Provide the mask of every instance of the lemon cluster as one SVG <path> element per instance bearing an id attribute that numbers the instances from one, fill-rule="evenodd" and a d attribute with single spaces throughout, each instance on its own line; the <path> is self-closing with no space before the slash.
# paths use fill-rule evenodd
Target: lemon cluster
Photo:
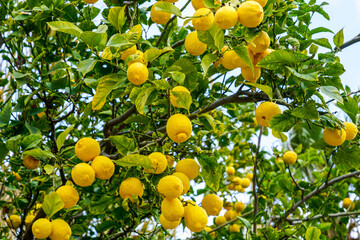
<path id="1" fill-rule="evenodd" d="M 215 218 L 215 224 L 220 226 L 221 225 L 225 224 L 228 221 L 230 221 L 234 219 L 238 216 L 241 216 L 241 214 L 245 208 L 245 204 L 241 202 L 236 202 L 235 204 L 229 203 L 228 202 L 224 208 L 228 211 L 225 212 L 224 216 L 219 216 Z M 236 224 L 232 224 L 229 228 L 230 233 L 236 232 L 240 232 L 240 225 Z"/>
<path id="2" fill-rule="evenodd" d="M 353 140 L 356 136 L 358 132 L 357 126 L 354 124 L 350 122 L 344 122 L 345 129 L 341 127 L 341 129 L 336 129 L 325 128 L 323 132 L 323 136 L 324 140 L 328 145 L 333 146 L 338 146 L 342 144 L 347 140 Z"/>
<path id="3" fill-rule="evenodd" d="M 44 218 L 40 218 L 33 223 L 32 228 L 32 232 L 35 238 L 40 239 L 45 239 L 49 237 L 53 240 L 69 240 L 71 236 L 72 232 L 70 227 L 67 222 L 61 219 L 57 219 L 53 220 L 50 222 L 48 219 Z"/>
<path id="4" fill-rule="evenodd" d="M 228 176 L 228 180 L 231 182 L 227 185 L 227 189 L 230 190 L 235 190 L 239 192 L 244 192 L 245 190 L 245 188 L 247 188 L 250 186 L 253 175 L 252 173 L 247 173 L 245 177 L 243 178 L 236 176 L 235 175 L 236 171 L 234 167 L 232 166 L 227 166 L 226 168 L 226 172 Z"/>

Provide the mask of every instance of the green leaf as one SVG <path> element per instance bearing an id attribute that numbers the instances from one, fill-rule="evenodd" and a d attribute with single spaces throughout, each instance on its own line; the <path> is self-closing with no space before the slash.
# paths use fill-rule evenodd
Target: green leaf
<path id="1" fill-rule="evenodd" d="M 181 13 L 180 9 L 176 7 L 176 6 L 171 3 L 167 2 L 158 2 L 155 6 L 155 10 L 160 11 L 171 13 L 177 16 L 181 17 Z"/>
<path id="2" fill-rule="evenodd" d="M 81 61 L 78 66 L 77 68 L 79 72 L 82 72 L 80 73 L 85 74 L 91 71 L 92 71 L 95 66 L 97 62 L 97 60 L 90 59 L 86 59 L 88 60 Z"/>
<path id="3" fill-rule="evenodd" d="M 295 108 L 295 109 L 291 111 L 291 115 L 295 116 L 299 118 L 308 119 L 312 119 L 317 120 L 319 117 L 319 113 L 318 113 L 315 101 L 311 100 L 310 100 L 302 107 Z"/>
<path id="4" fill-rule="evenodd" d="M 65 131 L 60 134 L 59 135 L 56 140 L 57 149 L 60 150 L 63 145 L 65 141 L 67 136 L 74 127 L 76 125 L 74 124 L 70 126 L 65 130 Z"/>
<path id="5" fill-rule="evenodd" d="M 273 130 L 272 131 L 272 135 L 276 138 L 280 139 L 282 142 L 286 142 L 288 138 L 286 135 L 281 132 Z"/>
<path id="6" fill-rule="evenodd" d="M 64 70 L 70 68 L 70 67 L 67 63 L 63 62 L 60 62 L 60 61 L 56 63 L 49 69 L 48 74 L 49 74 L 58 70 Z"/>
<path id="7" fill-rule="evenodd" d="M 266 94 L 269 96 L 270 100 L 274 99 L 273 98 L 273 93 L 272 88 L 266 85 L 259 84 L 250 82 L 244 82 L 245 85 L 253 86 L 261 90 Z"/>
<path id="8" fill-rule="evenodd" d="M 211 65 L 214 61 L 215 59 L 216 61 L 217 56 L 213 54 L 208 54 L 204 56 L 201 61 L 201 66 L 203 70 L 203 75 L 206 76 L 208 70 Z"/>
<path id="9" fill-rule="evenodd" d="M 333 155 L 332 159 L 335 164 L 338 168 L 342 170 L 347 171 L 351 169 L 359 169 L 360 167 L 360 150 L 358 147 L 354 146 L 340 146 L 335 155 Z"/>
<path id="10" fill-rule="evenodd" d="M 296 59 L 293 53 L 288 52 L 284 50 L 277 50 L 272 52 L 262 59 L 257 65 L 257 66 L 269 69 L 270 70 L 275 70 L 284 66 L 285 65 L 294 67 L 296 64 Z"/>
<path id="11" fill-rule="evenodd" d="M 295 117 L 291 115 L 287 112 L 283 112 L 285 113 L 275 115 L 269 122 L 269 125 L 271 129 L 276 131 L 283 132 L 287 132 L 296 124 L 295 119 Z"/>
<path id="12" fill-rule="evenodd" d="M 44 167 L 44 171 L 47 172 L 45 173 L 49 175 L 52 174 L 53 170 L 54 170 L 54 166 L 46 164 Z"/>
<path id="13" fill-rule="evenodd" d="M 319 240 L 320 238 L 321 233 L 320 229 L 314 227 L 310 227 L 308 228 L 307 229 L 305 235 L 305 240 Z"/>
<path id="14" fill-rule="evenodd" d="M 121 32 L 121 30 L 124 24 L 126 19 L 125 16 L 125 10 L 126 6 L 122 6 L 124 7 L 116 7 L 112 8 L 109 10 L 108 19 L 111 25 L 113 25 L 117 30 Z"/>
<path id="15" fill-rule="evenodd" d="M 344 36 L 343 29 L 342 29 L 334 36 L 333 41 L 336 47 L 340 47 L 344 42 Z"/>
<path id="16" fill-rule="evenodd" d="M 33 157 L 38 159 L 39 158 L 55 158 L 55 155 L 49 151 L 40 149 L 41 148 L 37 148 L 29 150 L 23 152 L 23 154 L 24 156 L 29 155 Z"/>
<path id="17" fill-rule="evenodd" d="M 116 34 L 111 37 L 108 42 L 106 46 L 111 47 L 115 47 L 120 49 L 117 50 L 121 51 L 125 50 L 129 48 L 130 48 L 137 43 L 141 37 L 142 33 L 142 28 L 140 24 L 136 25 L 130 30 L 127 33 L 123 34 Z"/>
<path id="18" fill-rule="evenodd" d="M 217 8 L 221 6 L 219 5 L 215 4 L 214 0 L 204 0 L 204 3 L 205 7 L 210 8 Z"/>
<path id="19" fill-rule="evenodd" d="M 207 186 L 216 192 L 219 190 L 220 182 L 222 178 L 222 172 L 219 165 L 215 156 L 209 156 L 205 154 L 199 154 L 197 158 L 201 166 L 201 172 L 200 174 L 204 180 Z"/>
<path id="20" fill-rule="evenodd" d="M 1 112 L 0 113 L 0 128 L 4 128 L 3 127 L 7 126 L 10 120 L 12 111 L 11 101 L 9 101 L 5 106 Z"/>
<path id="21" fill-rule="evenodd" d="M 295 76 L 301 79 L 309 81 L 317 81 L 317 79 L 318 81 L 317 72 L 310 73 L 304 74 L 299 73 L 294 69 L 290 67 L 286 66 L 287 69 Z"/>
<path id="22" fill-rule="evenodd" d="M 21 137 L 21 135 L 17 135 L 12 137 L 8 140 L 7 139 L 6 145 L 7 149 L 13 152 L 18 152 L 20 147 Z"/>
<path id="23" fill-rule="evenodd" d="M 109 196 L 103 196 L 96 201 L 92 201 L 92 202 L 89 207 L 90 213 L 94 215 L 96 215 L 103 214 L 107 209 L 113 202 L 113 197 Z"/>
<path id="24" fill-rule="evenodd" d="M 176 104 L 180 107 L 178 108 L 183 108 L 188 110 L 189 112 L 189 109 L 192 103 L 192 98 L 190 93 L 182 91 L 175 91 L 171 90 L 171 92 L 176 99 Z"/>
<path id="25" fill-rule="evenodd" d="M 92 103 L 92 109 L 95 110 L 100 110 L 103 106 L 105 104 L 106 100 L 107 97 L 114 88 L 120 85 L 126 81 L 126 77 L 122 75 L 116 74 L 110 74 L 101 78 L 96 89 L 96 93 L 93 98 Z"/>
<path id="26" fill-rule="evenodd" d="M 240 45 L 242 46 L 237 46 L 233 48 L 236 53 L 247 65 L 252 71 L 252 72 L 254 71 L 254 67 L 249 55 L 248 49 L 244 46 Z"/>
<path id="27" fill-rule="evenodd" d="M 86 31 L 82 33 L 80 37 L 90 48 L 101 47 L 101 44 L 103 48 L 106 43 L 107 39 L 107 34 L 105 33 L 98 33 L 90 31 Z"/>
<path id="28" fill-rule="evenodd" d="M 56 213 L 61 210 L 64 206 L 65 205 L 63 201 L 62 201 L 60 197 L 56 192 L 52 192 L 44 197 L 44 200 L 42 204 L 42 208 L 47 216 L 50 218 Z"/>
<path id="29" fill-rule="evenodd" d="M 347 96 L 347 101 L 344 101 L 343 104 L 338 102 L 337 101 L 336 106 L 343 110 L 351 119 L 355 124 L 356 122 L 356 115 L 357 115 L 359 111 L 359 107 L 356 100 L 353 98 L 349 96 L 348 98 Z"/>
<path id="30" fill-rule="evenodd" d="M 209 47 L 216 50 L 221 51 L 221 50 L 224 45 L 224 31 L 215 24 L 213 24 L 213 25 L 209 30 L 205 31 L 197 31 L 198 33 L 198 38 L 201 42 L 205 43 Z"/>
<path id="31" fill-rule="evenodd" d="M 1 140 L 0 142 L 0 164 L 4 163 L 3 162 L 3 161 L 7 155 L 8 155 L 9 151 L 6 146 L 6 144 L 4 144 Z"/>
<path id="32" fill-rule="evenodd" d="M 123 156 L 124 156 L 129 152 L 133 152 L 135 149 L 135 144 L 134 139 L 125 137 L 126 136 L 110 136 L 109 138 L 111 141 L 116 147 L 119 153 Z"/>
<path id="33" fill-rule="evenodd" d="M 251 223 L 246 219 L 242 217 L 238 217 L 237 215 L 237 218 L 244 224 L 247 229 L 251 229 Z"/>
<path id="34" fill-rule="evenodd" d="M 321 86 L 320 89 L 321 92 L 327 96 L 338 101 L 339 102 L 343 104 L 343 99 L 339 92 L 337 88 L 333 86 Z"/>
<path id="35" fill-rule="evenodd" d="M 115 160 L 114 163 L 120 166 L 124 167 L 139 166 L 145 168 L 152 168 L 152 163 L 149 157 L 147 156 L 142 155 L 138 154 L 132 154 L 127 156 L 126 156 L 118 160 Z"/>
<path id="36" fill-rule="evenodd" d="M 41 134 L 31 134 L 29 135 L 24 137 L 21 142 L 21 146 L 24 150 L 29 149 L 34 147 L 43 140 Z"/>
<path id="37" fill-rule="evenodd" d="M 318 45 L 329 49 L 332 50 L 332 48 L 331 44 L 330 44 L 328 39 L 326 38 L 322 38 L 314 40 L 314 44 L 315 43 Z"/>
<path id="38" fill-rule="evenodd" d="M 144 109 L 150 95 L 155 89 L 154 87 L 149 87 L 144 90 L 140 92 L 135 101 L 135 105 L 137 110 L 140 114 L 144 114 Z"/>
<path id="39" fill-rule="evenodd" d="M 162 79 L 158 80 L 154 80 L 153 83 L 156 85 L 157 89 L 168 90 L 172 89 L 172 87 L 166 80 Z"/>
<path id="40" fill-rule="evenodd" d="M 52 30 L 66 33 L 71 34 L 79 38 L 83 32 L 82 30 L 75 25 L 69 22 L 63 21 L 55 21 L 51 22 L 47 22 L 47 23 Z"/>
<path id="41" fill-rule="evenodd" d="M 144 55 L 144 59 L 147 61 L 152 61 L 154 60 L 165 53 L 175 51 L 170 47 L 165 47 L 164 49 L 150 48 L 145 51 Z"/>
<path id="42" fill-rule="evenodd" d="M 330 228 L 332 224 L 331 222 L 322 222 L 324 223 L 320 223 L 318 227 L 321 231 L 328 231 Z"/>

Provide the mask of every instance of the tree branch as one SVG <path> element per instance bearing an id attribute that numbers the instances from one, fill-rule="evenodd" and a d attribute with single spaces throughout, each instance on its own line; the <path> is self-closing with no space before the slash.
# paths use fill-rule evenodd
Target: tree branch
<path id="1" fill-rule="evenodd" d="M 336 48 L 335 49 L 335 53 L 339 52 L 340 51 L 341 51 L 347 47 L 348 47 L 358 42 L 360 42 L 360 34 L 357 35 L 357 36 L 350 40 L 342 44 L 340 47 Z"/>
<path id="2" fill-rule="evenodd" d="M 131 116 L 132 114 L 136 113 L 136 108 L 134 104 L 132 107 L 131 107 L 124 113 L 118 117 L 115 118 L 109 121 L 105 124 L 103 132 L 104 132 L 104 136 L 106 137 L 110 136 L 111 132 L 110 129 L 114 126 L 120 123 L 121 123 Z"/>
<path id="3" fill-rule="evenodd" d="M 293 225 L 296 225 L 302 222 L 315 220 L 317 219 L 329 217 L 331 218 L 342 217 L 347 216 L 360 215 L 360 212 L 340 212 L 338 213 L 334 213 L 326 215 L 326 216 L 319 214 L 312 217 L 302 219 L 300 218 L 287 218 L 286 221 Z"/>

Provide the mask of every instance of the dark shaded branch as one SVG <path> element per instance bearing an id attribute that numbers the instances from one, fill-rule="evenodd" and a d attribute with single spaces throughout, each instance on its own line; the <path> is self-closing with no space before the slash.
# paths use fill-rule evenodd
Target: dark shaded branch
<path id="1" fill-rule="evenodd" d="M 182 45 L 185 41 L 184 39 L 182 40 L 180 40 L 172 45 L 171 48 L 175 48 Z"/>
<path id="2" fill-rule="evenodd" d="M 302 193 L 302 198 L 303 198 L 305 190 L 305 189 L 300 186 L 296 181 L 293 176 L 289 166 L 290 165 L 286 164 L 286 168 L 288 169 L 289 173 L 290 176 L 293 181 L 297 187 Z"/>
<path id="3" fill-rule="evenodd" d="M 104 136 L 107 137 L 111 135 L 111 131 L 110 129 L 114 126 L 120 123 L 121 123 L 131 116 L 132 114 L 136 113 L 136 108 L 134 104 L 133 106 L 128 109 L 125 113 L 120 116 L 113 119 L 109 121 L 105 124 L 103 132 L 104 132 Z"/>
<path id="4" fill-rule="evenodd" d="M 348 216 L 354 216 L 360 215 L 360 212 L 341 212 L 337 213 L 334 213 L 326 215 L 325 216 L 320 214 L 316 215 L 312 217 L 306 218 L 300 219 L 302 218 L 287 218 L 286 221 L 287 221 L 291 224 L 295 225 L 300 223 L 302 222 L 315 220 L 317 219 L 330 217 L 331 218 L 341 217 Z"/>
<path id="5" fill-rule="evenodd" d="M 336 53 L 358 42 L 360 42 L 360 34 L 358 35 L 352 39 L 342 44 L 340 47 L 336 48 L 335 47 L 335 51 Z"/>

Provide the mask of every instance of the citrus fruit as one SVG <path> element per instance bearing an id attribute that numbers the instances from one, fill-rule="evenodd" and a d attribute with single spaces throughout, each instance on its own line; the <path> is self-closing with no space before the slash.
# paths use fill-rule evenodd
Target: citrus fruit
<path id="1" fill-rule="evenodd" d="M 200 8 L 194 13 L 193 17 L 196 17 L 192 19 L 192 24 L 195 29 L 201 31 L 206 31 L 210 29 L 214 22 L 214 15 L 210 9 L 206 8 Z"/>
<path id="2" fill-rule="evenodd" d="M 231 202 L 225 202 L 224 205 L 224 209 L 229 210 L 231 210 L 233 207 L 233 203 Z"/>
<path id="3" fill-rule="evenodd" d="M 40 218 L 34 222 L 32 226 L 32 232 L 35 238 L 40 239 L 45 239 L 50 236 L 50 235 L 52 231 L 52 225 L 48 219 L 44 218 Z"/>
<path id="4" fill-rule="evenodd" d="M 191 0 L 192 5 L 195 10 L 196 10 L 200 8 L 204 8 L 206 7 L 204 3 L 204 0 Z M 217 5 L 221 5 L 221 1 L 220 0 L 216 0 L 213 2 Z"/>
<path id="5" fill-rule="evenodd" d="M 169 155 L 165 155 L 165 156 L 167 160 L 168 165 L 171 169 L 173 167 L 174 163 L 174 158 L 173 157 Z"/>
<path id="6" fill-rule="evenodd" d="M 338 146 L 342 144 L 345 141 L 346 137 L 346 133 L 345 129 L 341 128 L 341 130 L 337 129 L 335 129 L 325 128 L 323 132 L 323 137 L 325 142 L 329 145 L 334 146 Z"/>
<path id="7" fill-rule="evenodd" d="M 182 218 L 184 214 L 184 208 L 181 202 L 178 198 L 174 198 L 169 200 L 165 198 L 162 202 L 161 205 L 161 211 L 163 216 L 169 221 L 176 221 Z"/>
<path id="8" fill-rule="evenodd" d="M 56 192 L 64 203 L 64 208 L 68 209 L 74 207 L 77 203 L 79 199 L 79 195 L 77 191 L 74 187 L 67 185 L 66 185 L 59 187 L 56 191 Z"/>
<path id="9" fill-rule="evenodd" d="M 296 162 L 297 158 L 297 154 L 295 152 L 291 151 L 286 151 L 283 156 L 283 159 L 284 163 L 289 164 L 294 164 Z"/>
<path id="10" fill-rule="evenodd" d="M 257 2 L 258 3 L 263 7 L 265 6 L 268 0 L 251 0 Z M 246 0 L 249 1 L 250 1 L 250 0 Z"/>
<path id="11" fill-rule="evenodd" d="M 91 163 L 91 167 L 93 168 L 95 172 L 95 176 L 99 179 L 110 179 L 113 175 L 115 170 L 115 166 L 112 160 L 111 161 L 108 157 L 102 156 L 96 156 Z"/>
<path id="12" fill-rule="evenodd" d="M 178 177 L 169 175 L 171 176 L 166 176 L 160 179 L 159 183 L 158 184 L 158 189 L 159 193 L 163 195 L 165 198 L 170 199 L 176 198 L 180 196 L 182 194 L 183 190 L 183 186 L 182 182 Z"/>
<path id="13" fill-rule="evenodd" d="M 23 162 L 24 166 L 28 169 L 33 170 L 39 167 L 40 165 L 40 160 L 37 159 L 29 155 L 26 155 L 23 160 Z"/>
<path id="14" fill-rule="evenodd" d="M 51 222 L 52 230 L 50 236 L 51 239 L 54 240 L 69 240 L 71 236 L 72 232 L 70 227 L 68 224 L 68 223 L 61 219 L 56 219 L 52 221 Z"/>
<path id="15" fill-rule="evenodd" d="M 127 76 L 129 81 L 134 84 L 136 85 L 140 85 L 144 83 L 148 78 L 149 72 L 148 73 L 148 69 L 143 63 L 137 62 L 135 62 L 129 66 L 127 72 Z"/>
<path id="16" fill-rule="evenodd" d="M 132 47 L 125 50 L 120 53 L 122 53 L 121 56 L 121 60 L 125 60 L 124 61 L 128 58 L 127 57 L 136 53 L 137 49 L 136 45 L 132 46 Z"/>
<path id="17" fill-rule="evenodd" d="M 241 181 L 241 185 L 244 189 L 245 188 L 249 187 L 251 183 L 249 179 L 247 178 L 242 178 Z"/>
<path id="18" fill-rule="evenodd" d="M 344 198 L 342 202 L 342 207 L 346 209 L 349 209 L 350 206 L 350 210 L 353 210 L 355 208 L 355 204 L 353 203 L 351 199 L 348 198 Z"/>
<path id="19" fill-rule="evenodd" d="M 184 173 L 189 179 L 190 180 L 194 179 L 198 176 L 200 169 L 200 167 L 198 163 L 193 159 L 183 159 L 178 162 L 175 168 L 175 171 Z"/>
<path id="20" fill-rule="evenodd" d="M 148 173 L 152 173 L 159 174 L 165 171 L 166 168 L 168 164 L 167 165 L 167 161 L 166 156 L 159 152 L 153 152 L 148 156 L 150 159 L 152 163 L 152 169 L 146 169 L 144 170 Z"/>
<path id="21" fill-rule="evenodd" d="M 246 175 L 246 179 L 247 178 L 250 180 L 254 179 L 253 178 L 253 173 L 247 173 Z"/>
<path id="22" fill-rule="evenodd" d="M 272 120 L 270 119 L 276 115 L 281 113 L 281 111 L 277 104 L 276 104 L 272 102 L 263 102 L 256 108 L 255 113 L 255 117 L 259 125 L 266 127 L 269 127 L 269 121 Z"/>
<path id="23" fill-rule="evenodd" d="M 147 63 L 147 61 L 145 60 L 143 52 L 139 51 L 141 50 L 136 50 L 136 52 L 135 53 L 130 55 L 129 58 L 130 59 L 132 59 L 127 62 L 127 65 L 128 67 L 134 63 L 139 62 L 139 63 L 143 63 L 145 66 Z"/>
<path id="24" fill-rule="evenodd" d="M 83 138 L 82 138 L 78 141 L 77 142 L 75 146 L 75 153 L 78 158 L 83 161 L 87 162 L 94 159 L 96 157 L 100 155 L 101 149 L 99 143 L 95 140 L 91 138 L 85 137 Z"/>
<path id="25" fill-rule="evenodd" d="M 219 216 L 215 218 L 215 222 L 217 225 L 221 225 L 225 223 L 226 222 L 226 218 L 223 216 Z"/>
<path id="26" fill-rule="evenodd" d="M 203 230 L 206 226 L 208 221 L 208 217 L 206 211 L 202 208 L 198 206 L 192 206 L 186 208 L 186 213 L 184 213 L 184 218 L 186 227 L 188 227 L 191 231 L 195 232 L 199 232 Z"/>
<path id="27" fill-rule="evenodd" d="M 262 31 L 259 36 L 256 37 L 253 41 L 249 43 L 248 48 L 254 53 L 261 53 L 267 50 L 270 45 L 270 39 L 267 33 L 263 31 Z"/>
<path id="28" fill-rule="evenodd" d="M 229 227 L 230 233 L 239 232 L 240 232 L 240 226 L 237 224 L 234 224 L 230 225 L 230 229 Z"/>
<path id="29" fill-rule="evenodd" d="M 236 218 L 237 214 L 234 210 L 227 210 L 224 215 L 227 221 L 229 221 Z"/>
<path id="30" fill-rule="evenodd" d="M 256 81 L 260 78 L 261 74 L 261 68 L 259 67 L 254 66 L 254 72 L 248 67 L 241 68 L 241 73 L 244 79 L 247 81 L 251 82 L 256 83 Z"/>
<path id="31" fill-rule="evenodd" d="M 235 184 L 233 183 L 229 183 L 231 184 L 227 185 L 227 189 L 230 190 L 235 190 Z"/>
<path id="32" fill-rule="evenodd" d="M 21 220 L 19 216 L 17 215 L 10 215 L 10 217 L 6 219 L 6 221 L 9 227 L 13 229 L 17 229 L 21 224 Z"/>
<path id="33" fill-rule="evenodd" d="M 232 181 L 235 185 L 240 185 L 242 180 L 240 177 L 234 177 Z"/>
<path id="34" fill-rule="evenodd" d="M 205 226 L 204 231 L 208 233 L 208 232 L 212 231 L 212 228 L 210 227 L 206 227 Z M 211 232 L 209 235 L 212 237 L 214 237 L 216 233 L 215 232 Z"/>
<path id="35" fill-rule="evenodd" d="M 344 122 L 344 124 L 346 128 L 346 140 L 351 140 L 355 138 L 358 132 L 358 130 L 355 124 L 354 124 L 350 122 Z"/>
<path id="36" fill-rule="evenodd" d="M 246 190 L 241 186 L 243 185 L 235 185 L 235 190 L 239 192 L 243 192 Z"/>
<path id="37" fill-rule="evenodd" d="M 35 217 L 35 215 L 29 213 L 26 217 L 25 220 L 25 224 L 28 225 L 32 223 Z"/>
<path id="38" fill-rule="evenodd" d="M 95 180 L 95 172 L 93 168 L 88 164 L 84 163 L 78 163 L 80 164 L 75 165 L 71 172 L 71 174 L 72 178 L 75 183 L 76 184 L 82 187 L 86 187 L 91 185 Z"/>
<path id="39" fill-rule="evenodd" d="M 142 197 L 144 192 L 143 187 L 143 185 L 139 179 L 132 177 L 131 177 L 122 181 L 120 185 L 119 193 L 120 197 L 124 199 L 126 198 L 130 198 L 134 195 L 139 196 L 137 197 Z"/>
<path id="40" fill-rule="evenodd" d="M 174 229 L 180 224 L 181 218 L 176 221 L 169 221 L 165 218 L 163 214 L 161 214 L 159 219 L 160 223 L 164 229 Z"/>
<path id="41" fill-rule="evenodd" d="M 158 1 L 151 7 L 150 16 L 153 22 L 159 24 L 163 24 L 167 23 L 170 19 L 171 17 L 171 13 L 160 11 L 155 9 L 156 5 L 164 1 Z"/>
<path id="42" fill-rule="evenodd" d="M 206 211 L 207 215 L 212 215 L 216 216 L 219 215 L 223 207 L 223 203 L 219 196 L 218 196 L 214 194 L 208 194 L 203 198 L 201 206 Z"/>
<path id="43" fill-rule="evenodd" d="M 222 7 L 216 11 L 215 16 L 215 24 L 222 29 L 229 29 L 236 25 L 236 24 L 238 20 L 238 16 L 237 12 L 233 7 L 229 6 L 224 6 Z"/>
<path id="44" fill-rule="evenodd" d="M 245 208 L 245 204 L 241 202 L 236 202 L 234 206 L 235 210 L 235 211 L 239 213 L 240 212 L 241 213 Z"/>
<path id="45" fill-rule="evenodd" d="M 176 101 L 177 101 L 177 96 L 176 98 L 173 94 L 173 92 L 184 92 L 190 94 L 189 90 L 186 88 L 181 86 L 177 86 L 173 88 L 170 92 L 170 101 L 173 106 L 177 108 L 179 108 L 179 106 Z"/>
<path id="46" fill-rule="evenodd" d="M 186 194 L 190 188 L 190 181 L 189 179 L 184 173 L 180 172 L 175 172 L 171 175 L 178 177 L 182 182 L 183 186 L 183 190 L 182 194 Z"/>
<path id="47" fill-rule="evenodd" d="M 240 6 L 237 11 L 238 13 L 238 20 L 240 24 L 246 27 L 253 28 L 257 27 L 262 21 L 264 16 L 264 12 L 263 9 L 260 4 L 254 1 L 246 1 L 248 2 L 243 2 Z"/>
<path id="48" fill-rule="evenodd" d="M 168 135 L 171 140 L 177 143 L 181 143 L 184 142 L 190 138 L 192 130 L 192 125 L 190 119 L 186 116 L 182 114 L 174 114 L 169 118 L 167 122 L 166 129 Z"/>
<path id="49" fill-rule="evenodd" d="M 229 167 L 226 167 L 226 173 L 229 175 L 234 175 L 235 173 L 235 168 L 231 166 L 227 166 Z"/>
<path id="50" fill-rule="evenodd" d="M 221 63 L 226 69 L 231 70 L 236 68 L 239 67 L 243 68 L 248 67 L 248 66 L 234 50 L 227 50 L 223 55 L 222 60 L 221 58 Z M 253 53 L 248 49 L 249 56 L 251 61 L 253 61 L 254 57 Z"/>
<path id="51" fill-rule="evenodd" d="M 261 60 L 269 54 L 275 50 L 269 49 L 265 50 L 264 52 L 255 54 L 254 57 L 254 65 L 258 64 Z"/>
<path id="52" fill-rule="evenodd" d="M 186 36 L 184 46 L 185 44 L 185 48 L 188 53 L 194 56 L 198 56 L 203 54 L 206 51 L 207 45 L 199 40 L 198 37 L 197 31 L 193 31 Z"/>

